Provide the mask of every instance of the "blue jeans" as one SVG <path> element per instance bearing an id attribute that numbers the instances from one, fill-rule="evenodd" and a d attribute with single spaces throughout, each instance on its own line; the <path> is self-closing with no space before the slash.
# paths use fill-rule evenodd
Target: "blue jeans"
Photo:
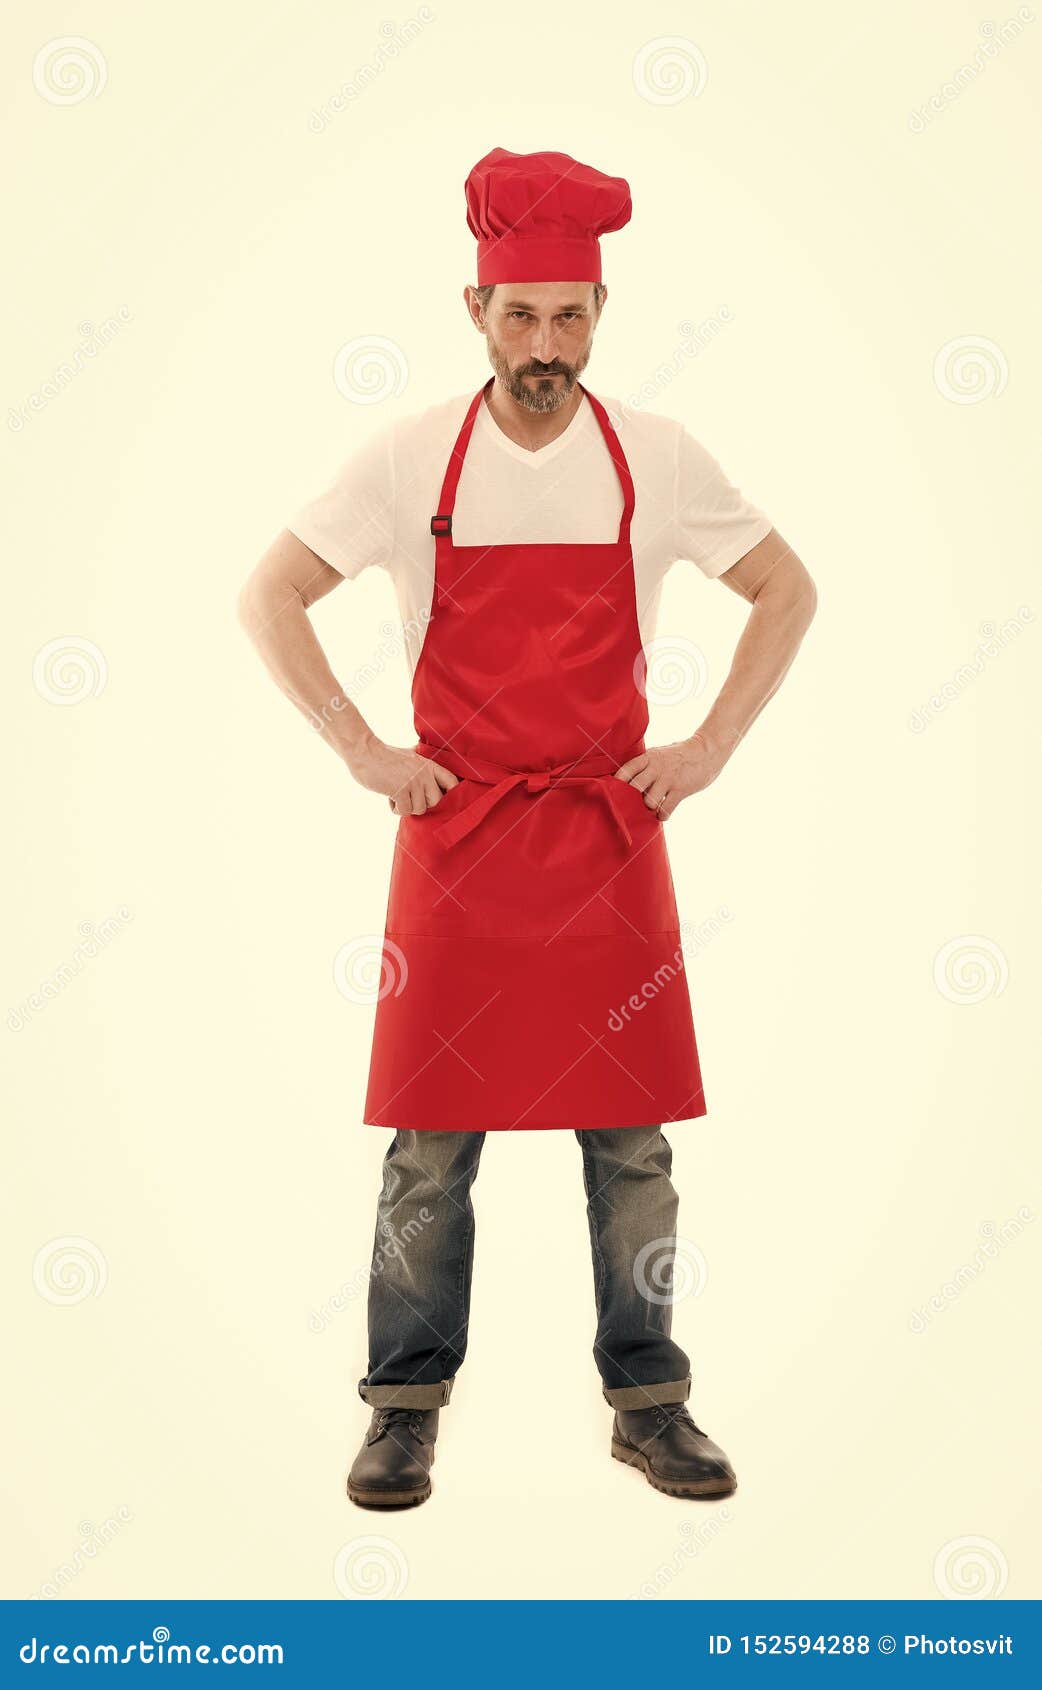
<path id="1" fill-rule="evenodd" d="M 385 1157 L 369 1290 L 369 1368 L 358 1390 L 369 1405 L 429 1408 L 447 1403 L 467 1345 L 475 1224 L 471 1193 L 485 1140 L 485 1133 L 398 1130 Z M 582 1157 L 593 1262 L 597 1327 L 593 1352 L 607 1402 L 619 1409 L 685 1401 L 690 1389 L 689 1359 L 670 1336 L 677 1197 L 670 1179 L 671 1149 L 658 1127 L 576 1131 Z"/>

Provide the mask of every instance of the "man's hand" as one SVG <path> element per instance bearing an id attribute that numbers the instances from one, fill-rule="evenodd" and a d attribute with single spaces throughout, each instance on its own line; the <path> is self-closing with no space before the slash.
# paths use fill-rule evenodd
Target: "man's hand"
<path id="1" fill-rule="evenodd" d="M 615 775 L 640 790 L 648 807 L 666 820 L 683 799 L 706 788 L 716 778 L 786 674 L 816 610 L 816 592 L 809 574 L 781 536 L 774 529 L 719 579 L 752 606 L 725 684 L 697 732 L 687 741 L 652 749 L 622 765 Z"/>
<path id="2" fill-rule="evenodd" d="M 711 753 L 701 734 L 696 732 L 690 739 L 670 745 L 652 748 L 632 759 L 617 770 L 614 778 L 627 782 L 643 793 L 645 804 L 664 820 L 670 816 L 682 800 L 705 788 L 715 779 L 723 765 L 723 759 Z"/>
<path id="3" fill-rule="evenodd" d="M 408 749 L 390 746 L 368 733 L 357 750 L 350 755 L 349 766 L 352 775 L 363 787 L 386 795 L 394 812 L 400 815 L 422 815 L 438 803 L 444 792 L 458 784 L 457 777 L 450 771 Z"/>

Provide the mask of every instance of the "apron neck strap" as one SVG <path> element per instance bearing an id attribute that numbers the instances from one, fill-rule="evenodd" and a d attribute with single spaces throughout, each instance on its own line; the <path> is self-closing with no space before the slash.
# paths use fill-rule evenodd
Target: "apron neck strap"
<path id="1" fill-rule="evenodd" d="M 618 543 L 628 545 L 630 541 L 630 527 L 635 505 L 634 485 L 627 461 L 615 427 L 604 405 L 580 383 L 580 387 L 590 403 L 598 422 L 606 445 L 615 467 L 623 493 L 623 509 L 620 521 Z"/>
<path id="2" fill-rule="evenodd" d="M 480 405 L 494 380 L 493 376 L 477 393 L 471 401 L 448 462 L 443 481 L 436 514 L 431 519 L 431 533 L 443 544 L 451 544 L 452 517 L 462 468 Z M 623 493 L 623 508 L 617 543 L 628 545 L 630 541 L 630 528 L 635 502 L 633 480 L 617 433 L 603 404 L 579 382 L 580 389 L 590 403 L 616 470 Z"/>
<path id="3" fill-rule="evenodd" d="M 492 384 L 493 376 L 476 394 L 470 404 L 448 462 L 443 481 L 436 514 L 431 519 L 431 532 L 440 542 L 447 541 L 451 544 L 451 528 L 457 490 L 465 456 L 479 408 L 488 389 Z"/>

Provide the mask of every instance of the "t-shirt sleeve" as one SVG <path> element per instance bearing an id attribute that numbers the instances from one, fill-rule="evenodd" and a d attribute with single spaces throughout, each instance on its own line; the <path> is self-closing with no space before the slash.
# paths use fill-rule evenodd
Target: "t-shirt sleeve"
<path id="1" fill-rule="evenodd" d="M 352 578 L 371 565 L 389 566 L 394 544 L 394 469 L 393 428 L 387 428 L 347 458 L 325 489 L 297 510 L 286 523 L 290 531 L 344 577 Z"/>
<path id="2" fill-rule="evenodd" d="M 728 479 L 713 456 L 683 428 L 678 439 L 674 506 L 675 516 L 675 557 L 693 561 L 707 577 L 715 578 L 735 564 L 772 530 L 771 520 L 753 504 Z"/>

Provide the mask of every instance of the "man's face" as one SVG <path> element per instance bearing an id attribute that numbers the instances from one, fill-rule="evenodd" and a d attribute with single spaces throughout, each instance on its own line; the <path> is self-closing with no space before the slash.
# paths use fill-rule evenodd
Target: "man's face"
<path id="1" fill-rule="evenodd" d="M 467 293 L 473 319 L 485 334 L 490 361 L 501 384 L 517 402 L 536 412 L 553 412 L 566 402 L 589 359 L 598 314 L 593 283 L 498 283 L 483 312 L 472 289 Z"/>

